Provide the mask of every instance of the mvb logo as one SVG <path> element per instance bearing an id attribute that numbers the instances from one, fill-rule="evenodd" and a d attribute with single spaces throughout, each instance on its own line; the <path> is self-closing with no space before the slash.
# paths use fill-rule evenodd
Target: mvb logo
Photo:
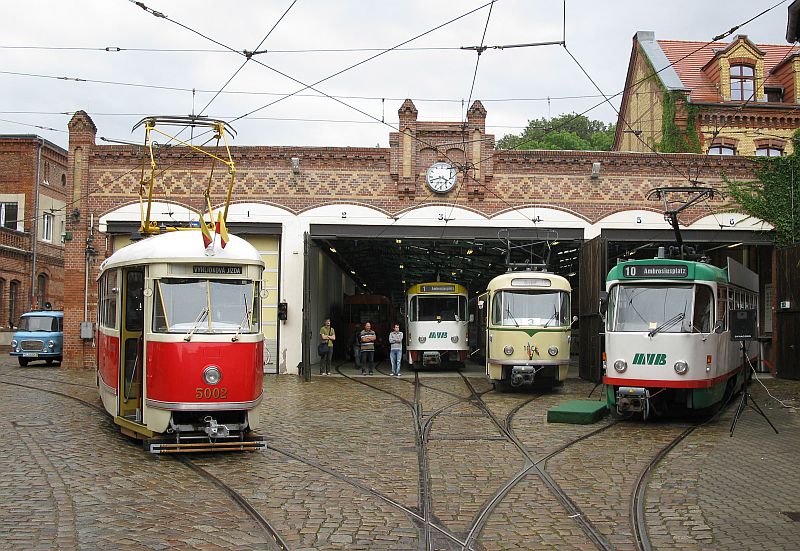
<path id="1" fill-rule="evenodd" d="M 434 339 L 439 338 L 447 338 L 447 332 L 441 332 L 431 331 L 428 338 Z"/>
<path id="2" fill-rule="evenodd" d="M 636 365 L 666 365 L 666 354 L 653 354 L 635 353 L 632 364 Z"/>

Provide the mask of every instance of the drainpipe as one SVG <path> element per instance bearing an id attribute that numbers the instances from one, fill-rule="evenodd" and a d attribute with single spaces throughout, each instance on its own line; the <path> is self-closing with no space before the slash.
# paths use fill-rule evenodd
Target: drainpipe
<path id="1" fill-rule="evenodd" d="M 39 198 L 40 172 L 42 149 L 43 145 L 43 141 L 40 137 L 38 140 L 38 148 L 35 175 L 34 197 L 33 214 L 34 212 L 31 236 L 32 240 L 31 245 L 31 272 L 30 299 L 29 310 L 33 310 L 36 294 L 36 289 L 37 277 L 36 273 L 37 253 L 38 230 Z"/>

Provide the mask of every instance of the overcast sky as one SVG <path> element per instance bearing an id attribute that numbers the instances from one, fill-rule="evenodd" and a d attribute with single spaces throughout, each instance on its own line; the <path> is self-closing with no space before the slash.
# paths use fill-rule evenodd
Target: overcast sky
<path id="1" fill-rule="evenodd" d="M 1 134 L 38 134 L 66 148 L 68 119 L 77 110 L 86 110 L 98 126 L 98 137 L 140 142 L 144 133 L 130 128 L 145 115 L 187 115 L 193 112 L 227 120 L 253 113 L 231 124 L 239 132 L 232 145 L 313 145 L 387 147 L 403 98 L 412 98 L 422 120 L 461 120 L 468 100 L 480 99 L 488 110 L 487 129 L 498 137 L 520 132 L 529 119 L 587 110 L 603 100 L 569 54 L 576 58 L 606 95 L 614 95 L 623 89 L 633 36 L 637 30 L 655 31 L 656 38 L 707 41 L 776 4 L 778 0 L 709 2 L 694 0 L 566 0 L 544 0 L 497 0 L 493 4 L 472 0 L 336 0 L 186 1 L 144 0 L 144 4 L 175 21 L 156 18 L 128 0 L 25 1 L 5 3 L 0 30 Z M 737 30 L 757 43 L 784 44 L 788 1 Z M 477 53 L 459 48 L 479 45 L 496 46 L 561 40 L 565 15 L 567 51 L 558 45 L 484 51 L 476 68 Z M 281 97 L 309 85 L 409 40 L 402 48 L 388 52 L 315 86 L 319 92 L 338 98 L 338 102 L 309 89 L 281 101 Z M 252 57 L 218 97 L 214 97 L 246 60 L 241 56 L 223 49 L 268 51 Z M 589 117 L 615 123 L 617 114 L 606 104 L 589 111 Z M 44 76 L 107 82 L 77 82 Z M 104 51 L 111 46 L 124 51 Z"/>

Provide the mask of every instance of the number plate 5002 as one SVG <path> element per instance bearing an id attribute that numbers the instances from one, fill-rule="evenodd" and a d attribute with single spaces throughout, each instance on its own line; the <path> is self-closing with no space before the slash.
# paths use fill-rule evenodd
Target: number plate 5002
<path id="1" fill-rule="evenodd" d="M 197 399 L 227 399 L 227 389 L 218 387 L 212 388 L 201 388 L 199 387 L 195 389 L 195 394 Z"/>

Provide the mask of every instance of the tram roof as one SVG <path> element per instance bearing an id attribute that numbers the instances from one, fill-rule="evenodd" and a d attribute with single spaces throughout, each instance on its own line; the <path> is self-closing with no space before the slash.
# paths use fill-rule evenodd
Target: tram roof
<path id="1" fill-rule="evenodd" d="M 525 290 L 544 289 L 551 289 L 571 291 L 571 286 L 568 280 L 561 276 L 547 272 L 519 271 L 521 272 L 510 272 L 496 276 L 487 284 L 487 289 L 491 290 L 506 289 L 511 289 L 521 291 Z M 548 285 L 526 285 L 518 280 L 546 280 L 551 283 Z"/>
<path id="2" fill-rule="evenodd" d="M 656 258 L 653 259 L 624 261 L 618 264 L 609 271 L 606 281 L 615 281 L 619 280 L 632 281 L 646 279 L 654 280 L 697 281 L 728 282 L 728 271 L 702 262 L 685 260 Z M 626 273 L 625 268 L 633 266 L 644 268 L 634 273 Z M 650 271 L 643 269 L 647 267 L 651 267 Z"/>
<path id="3" fill-rule="evenodd" d="M 416 294 L 467 294 L 467 288 L 459 284 L 448 282 L 427 282 L 414 285 L 407 290 L 407 295 Z"/>
<path id="4" fill-rule="evenodd" d="M 124 266 L 157 263 L 178 263 L 201 262 L 205 264 L 226 263 L 237 262 L 241 264 L 254 264 L 264 266 L 263 261 L 255 247 L 242 238 L 229 234 L 229 240 L 224 250 L 219 244 L 218 239 L 213 246 L 214 254 L 207 256 L 202 237 L 199 231 L 174 231 L 151 236 L 126 246 L 115 252 L 101 264 L 101 272 L 110 268 Z"/>

